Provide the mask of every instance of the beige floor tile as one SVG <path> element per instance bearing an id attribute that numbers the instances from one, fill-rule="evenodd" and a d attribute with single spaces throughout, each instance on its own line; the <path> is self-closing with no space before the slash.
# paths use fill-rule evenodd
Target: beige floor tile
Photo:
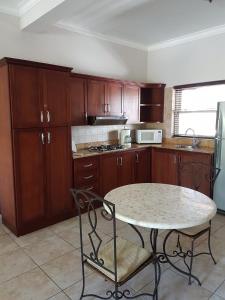
<path id="1" fill-rule="evenodd" d="M 43 228 L 45 229 L 38 230 L 29 234 L 24 235 L 19 237 L 17 237 L 12 233 L 10 233 L 10 237 L 21 247 L 24 247 L 34 243 L 36 243 L 43 240 L 51 237 L 54 236 L 54 233 L 47 228 Z"/>
<path id="2" fill-rule="evenodd" d="M 0 236 L 3 235 L 4 235 L 10 231 L 7 231 L 7 229 L 4 225 L 0 223 Z"/>
<path id="3" fill-rule="evenodd" d="M 225 225 L 221 226 L 213 235 L 213 239 L 214 238 L 219 241 L 221 240 L 225 240 Z"/>
<path id="4" fill-rule="evenodd" d="M 18 248 L 18 245 L 10 238 L 8 234 L 4 234 L 6 235 L 1 235 L 0 238 L 0 255 L 1 255 L 10 251 L 14 250 Z"/>
<path id="5" fill-rule="evenodd" d="M 70 300 L 70 299 L 67 295 L 62 292 L 48 299 L 49 300 Z"/>
<path id="6" fill-rule="evenodd" d="M 21 274 L 30 270 L 36 267 L 36 266 L 32 260 L 24 253 L 22 249 L 16 249 L 16 250 L 9 252 L 6 253 L 0 256 L 0 283 L 1 283 Z"/>
<path id="7" fill-rule="evenodd" d="M 94 273 L 87 277 L 86 276 L 85 293 L 86 294 L 94 294 L 103 295 L 105 296 L 106 291 L 112 289 L 112 284 L 110 281 L 106 281 L 103 277 L 98 275 Z M 73 300 L 77 300 L 81 298 L 80 297 L 82 289 L 82 281 L 79 281 L 63 291 Z M 92 300 L 97 298 L 89 297 L 88 299 Z"/>
<path id="8" fill-rule="evenodd" d="M 75 248 L 77 249 L 80 248 L 80 235 L 74 228 L 70 228 L 70 229 L 65 230 L 61 232 L 57 233 L 58 236 L 70 244 Z"/>
<path id="9" fill-rule="evenodd" d="M 77 216 L 76 218 L 72 217 L 74 218 L 71 218 L 62 222 L 55 224 L 49 227 L 48 228 L 52 231 L 57 234 L 58 233 L 63 232 L 65 230 L 77 228 L 79 228 L 79 222 Z"/>
<path id="10" fill-rule="evenodd" d="M 224 297 L 225 299 L 225 282 L 216 290 L 215 294 L 221 297 Z"/>
<path id="11" fill-rule="evenodd" d="M 215 217 L 213 219 L 214 222 L 218 222 L 225 225 L 225 215 L 217 213 Z"/>
<path id="12" fill-rule="evenodd" d="M 215 294 L 214 294 L 208 299 L 211 300 L 225 300 L 225 298 L 219 296 Z"/>
<path id="13" fill-rule="evenodd" d="M 44 300 L 56 294 L 60 291 L 58 287 L 38 268 L 33 270 L 25 273 L 4 283 L 0 285 L 0 299 L 5 300 Z"/>
<path id="14" fill-rule="evenodd" d="M 201 287 L 194 285 L 189 286 L 186 281 L 184 277 L 173 272 L 169 270 L 168 270 L 162 274 L 161 280 L 159 286 L 159 299 L 162 300 L 208 300 L 211 294 L 210 292 L 202 287 Z M 154 285 L 153 284 L 149 284 L 141 291 L 146 292 L 152 292 L 153 290 Z M 142 300 L 146 300 L 150 298 L 144 297 L 143 296 Z"/>
<path id="15" fill-rule="evenodd" d="M 66 253 L 71 252 L 74 248 L 66 242 L 60 238 L 56 236 L 53 236 L 53 237 L 43 240 L 37 243 L 34 243 L 23 248 L 26 253 L 39 265 L 41 265 Z"/>
<path id="16" fill-rule="evenodd" d="M 148 266 L 147 267 L 137 274 L 131 279 L 127 282 L 127 283 L 133 290 L 138 291 L 148 284 L 152 282 L 153 279 L 154 281 L 154 267 L 152 264 Z"/>
<path id="17" fill-rule="evenodd" d="M 64 289 L 70 286 L 74 283 L 82 279 L 81 265 L 81 261 L 80 254 L 78 251 L 73 251 L 57 258 L 57 259 L 52 260 L 48 263 L 41 266 L 41 270 L 42 268 L 48 275 L 60 288 Z M 88 275 L 89 273 L 90 275 L 91 270 L 87 268 L 85 269 Z"/>

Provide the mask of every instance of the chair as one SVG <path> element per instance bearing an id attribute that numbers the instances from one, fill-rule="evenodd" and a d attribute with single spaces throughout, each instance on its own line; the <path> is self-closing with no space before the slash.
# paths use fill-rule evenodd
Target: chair
<path id="1" fill-rule="evenodd" d="M 77 208 L 79 217 L 81 254 L 82 276 L 83 284 L 80 299 L 87 297 L 93 297 L 101 299 L 132 299 L 143 296 L 148 296 L 154 299 L 158 300 L 158 285 L 160 278 L 160 267 L 157 258 L 148 250 L 132 242 L 117 236 L 116 231 L 115 204 L 105 200 L 92 192 L 85 190 L 72 189 L 71 191 Z M 155 276 L 155 283 L 153 292 L 140 294 L 133 296 L 127 287 L 122 291 L 118 289 L 125 283 L 139 272 L 150 264 L 154 264 Z M 106 292 L 105 296 L 93 294 L 85 294 L 85 284 L 86 280 L 84 267 L 86 264 L 108 279 L 113 283 L 113 289 Z M 105 221 L 108 227 L 109 223 L 112 230 L 112 237 L 108 236 L 108 241 L 103 241 L 105 235 L 100 231 L 104 223 Z M 95 201 L 102 201 L 103 207 L 95 209 Z M 87 211 L 86 215 L 81 213 L 85 207 Z M 87 238 L 89 242 L 89 246 L 85 246 L 84 240 L 87 242 Z"/>
<path id="2" fill-rule="evenodd" d="M 185 263 L 188 269 L 189 274 L 189 285 L 191 285 L 191 278 L 193 262 L 194 257 L 205 254 L 206 255 L 210 255 L 215 265 L 216 262 L 211 249 L 211 219 L 208 223 L 201 226 L 186 229 L 182 230 L 174 230 L 178 234 L 177 245 L 179 253 L 184 253 L 183 248 L 181 244 L 180 236 L 184 236 L 191 239 L 191 249 L 187 251 L 187 255 L 190 259 L 190 263 L 189 265 Z M 179 177 L 181 181 L 180 185 L 184 185 L 193 189 L 197 191 L 204 191 L 205 188 L 204 183 L 208 183 L 212 186 L 216 179 L 218 175 L 220 170 L 216 170 L 216 174 L 211 168 L 208 164 L 202 162 L 191 161 L 187 162 L 180 162 L 178 167 Z M 208 252 L 194 253 L 194 247 L 195 241 L 205 234 L 209 235 L 208 236 Z M 182 183 L 182 178 L 184 179 Z"/>

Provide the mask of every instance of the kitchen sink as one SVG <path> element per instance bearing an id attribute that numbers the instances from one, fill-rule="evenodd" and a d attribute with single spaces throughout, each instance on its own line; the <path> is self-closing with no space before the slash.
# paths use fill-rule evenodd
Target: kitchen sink
<path id="1" fill-rule="evenodd" d="M 179 149 L 185 149 L 192 150 L 195 148 L 191 145 L 178 144 L 174 146 Z"/>

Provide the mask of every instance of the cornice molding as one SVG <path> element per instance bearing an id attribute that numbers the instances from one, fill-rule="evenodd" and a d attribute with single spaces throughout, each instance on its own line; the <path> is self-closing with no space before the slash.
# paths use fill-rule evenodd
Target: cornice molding
<path id="1" fill-rule="evenodd" d="M 87 30 L 83 28 L 75 26 L 61 22 L 58 22 L 54 25 L 57 27 L 61 29 L 62 29 L 76 33 L 87 36 L 92 37 L 99 39 L 116 44 L 117 44 L 140 50 L 148 51 L 148 48 L 142 44 L 137 43 L 122 39 L 121 39 L 107 35 L 102 34 Z"/>
<path id="2" fill-rule="evenodd" d="M 208 29 L 196 32 L 182 36 L 172 39 L 160 42 L 160 43 L 150 45 L 147 47 L 149 52 L 158 50 L 171 47 L 175 47 L 175 46 L 191 42 L 199 40 L 218 35 L 223 34 L 225 33 L 225 24 L 223 25 L 217 26 L 209 28 Z"/>
<path id="3" fill-rule="evenodd" d="M 21 16 L 28 12 L 31 9 L 41 1 L 42 0 L 23 0 L 19 5 L 19 15 Z"/>
<path id="4" fill-rule="evenodd" d="M 3 5 L 0 5 L 0 13 L 13 16 L 19 17 L 19 13 L 17 9 L 10 8 Z"/>

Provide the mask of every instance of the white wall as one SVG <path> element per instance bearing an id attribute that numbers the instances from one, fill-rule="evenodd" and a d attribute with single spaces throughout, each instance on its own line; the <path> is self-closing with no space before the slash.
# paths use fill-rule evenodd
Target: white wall
<path id="1" fill-rule="evenodd" d="M 168 48 L 148 52 L 148 73 L 147 77 L 148 81 L 159 82 L 163 82 L 170 86 L 199 82 L 219 80 L 225 80 L 225 34 L 214 36 Z"/>
<path id="2" fill-rule="evenodd" d="M 5 56 L 51 63 L 73 67 L 75 72 L 91 74 L 109 77 L 125 79 L 145 81 L 147 73 L 147 52 L 130 48 L 129 47 L 117 45 L 112 43 L 89 37 L 56 29 L 52 29 L 50 33 L 42 33 L 38 34 L 20 31 L 17 18 L 0 14 L 0 58 Z"/>

